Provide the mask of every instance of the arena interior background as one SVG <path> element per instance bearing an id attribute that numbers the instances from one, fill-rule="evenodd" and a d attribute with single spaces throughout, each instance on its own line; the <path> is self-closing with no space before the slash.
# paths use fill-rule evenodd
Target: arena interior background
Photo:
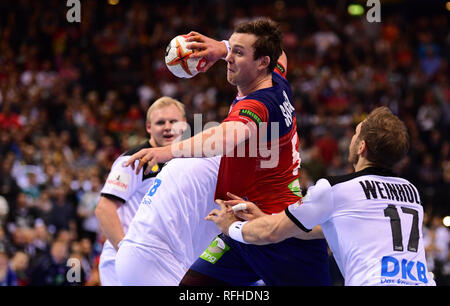
<path id="1" fill-rule="evenodd" d="M 252 17 L 267 16 L 279 22 L 284 35 L 284 46 L 288 59 L 288 77 L 292 86 L 301 147 L 302 169 L 301 184 L 304 191 L 321 176 L 347 173 L 353 170 L 346 162 L 347 148 L 355 126 L 374 107 L 385 105 L 406 122 L 411 138 L 411 151 L 395 170 L 419 187 L 425 212 L 424 232 L 429 266 L 439 285 L 449 285 L 450 263 L 448 223 L 450 195 L 450 114 L 449 60 L 450 50 L 449 17 L 450 1 L 381 1 L 381 22 L 367 22 L 368 1 L 250 1 L 246 0 L 182 1 L 81 1 L 81 22 L 68 23 L 66 1 L 2 0 L 0 7 L 0 257 L 18 277 L 18 284 L 65 285 L 66 258 L 80 258 L 82 265 L 84 285 L 98 285 L 98 257 L 104 237 L 96 230 L 97 222 L 93 213 L 99 191 L 114 159 L 124 151 L 145 140 L 144 115 L 149 105 L 161 95 L 170 95 L 180 100 L 187 106 L 188 120 L 192 124 L 194 114 L 202 114 L 203 123 L 224 119 L 236 90 L 226 82 L 225 62 L 216 64 L 209 72 L 188 80 L 176 79 L 164 65 L 165 47 L 174 36 L 194 30 L 220 40 L 229 38 L 235 24 Z M 67 246 L 52 256 L 47 252 L 57 239 Z M 334 265 L 334 285 L 341 285 L 343 281 Z"/>

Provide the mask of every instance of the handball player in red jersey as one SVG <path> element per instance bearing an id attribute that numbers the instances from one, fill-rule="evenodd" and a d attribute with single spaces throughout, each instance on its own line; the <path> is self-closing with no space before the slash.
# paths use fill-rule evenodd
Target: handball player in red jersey
<path id="1" fill-rule="evenodd" d="M 227 198 L 227 192 L 242 195 L 248 200 L 258 205 L 262 211 L 269 214 L 282 212 L 287 206 L 298 201 L 301 196 L 298 180 L 300 163 L 297 128 L 290 86 L 286 78 L 287 59 L 282 49 L 282 36 L 275 22 L 268 19 L 258 19 L 237 26 L 229 41 L 217 41 L 196 32 L 188 33 L 189 48 L 197 49 L 196 56 L 206 57 L 207 63 L 203 70 L 207 70 L 220 59 L 227 61 L 227 81 L 237 87 L 237 96 L 230 108 L 229 114 L 219 126 L 213 127 L 175 145 L 159 148 L 142 150 L 131 157 L 125 166 L 134 165 L 134 161 L 139 160 L 136 172 L 148 163 L 150 167 L 154 164 L 164 162 L 176 157 L 209 157 L 215 153 L 223 155 L 220 165 L 215 197 L 220 199 Z M 277 244 L 262 246 L 249 245 L 235 241 L 222 234 L 217 237 L 188 271 L 180 284 L 185 285 L 216 285 L 220 284 L 241 285 L 249 285 L 261 279 L 268 285 L 330 285 L 330 280 L 325 239 L 303 240 L 292 238 Z"/>

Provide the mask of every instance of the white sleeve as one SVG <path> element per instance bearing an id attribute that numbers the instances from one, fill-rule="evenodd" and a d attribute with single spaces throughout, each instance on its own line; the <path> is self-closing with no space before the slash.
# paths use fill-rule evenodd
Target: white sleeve
<path id="1" fill-rule="evenodd" d="M 307 232 L 311 230 L 315 226 L 323 223 L 328 220 L 332 213 L 333 212 L 334 204 L 331 186 L 327 179 L 320 179 L 315 185 L 309 188 L 307 194 L 302 199 L 302 204 L 293 204 L 287 207 L 285 211 L 288 217 L 298 226 L 303 230 Z"/>
<path id="2" fill-rule="evenodd" d="M 104 186 L 101 191 L 101 195 L 112 196 L 121 200 L 124 202 L 126 202 L 140 185 L 141 185 L 143 177 L 142 169 L 137 175 L 130 166 L 126 167 L 123 167 L 122 164 L 129 159 L 129 156 L 120 156 L 115 161 L 107 178 Z"/>

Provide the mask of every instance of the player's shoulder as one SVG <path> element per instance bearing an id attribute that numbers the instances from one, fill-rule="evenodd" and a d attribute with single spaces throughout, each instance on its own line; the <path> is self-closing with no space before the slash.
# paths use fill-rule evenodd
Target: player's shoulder
<path id="1" fill-rule="evenodd" d="M 388 169 L 375 167 L 369 167 L 359 171 L 343 175 L 333 176 L 328 176 L 324 178 L 324 179 L 328 181 L 331 186 L 333 186 L 351 181 L 354 179 L 364 176 L 371 175 L 389 177 L 399 177 L 394 172 Z"/>
<path id="2" fill-rule="evenodd" d="M 284 83 L 288 83 L 288 81 L 285 75 L 285 71 L 283 67 L 280 65 L 281 66 L 276 68 L 274 72 L 272 72 L 272 77 L 273 81 L 279 82 L 280 81 Z M 281 70 L 282 69 L 284 70 Z"/>
<path id="3" fill-rule="evenodd" d="M 119 169 L 123 170 L 127 168 L 129 168 L 130 173 L 131 172 L 133 171 L 131 167 L 127 167 L 123 169 L 120 168 L 122 168 L 122 164 L 129 159 L 129 157 L 142 149 L 151 147 L 148 141 L 145 142 L 130 149 L 123 153 L 115 159 L 113 164 L 111 170 Z"/>
<path id="4" fill-rule="evenodd" d="M 249 94 L 245 99 L 247 104 L 250 101 L 256 101 L 269 108 L 274 105 L 281 103 L 287 99 L 290 100 L 291 98 L 291 91 L 289 82 L 277 72 L 273 72 L 272 75 L 273 86 L 268 88 L 257 90 Z"/>
<path id="5" fill-rule="evenodd" d="M 119 156 L 114 162 L 111 168 L 111 172 L 118 171 L 122 173 L 128 172 L 130 175 L 137 176 L 133 168 L 131 167 L 123 167 L 123 163 L 127 161 L 130 157 L 132 155 L 143 149 L 152 148 L 148 141 L 147 141 L 132 148 L 131 148 Z M 142 182 L 150 178 L 156 177 L 156 176 L 160 171 L 165 164 L 156 164 L 151 170 L 148 174 L 143 175 L 138 177 L 142 177 Z M 143 172 L 146 172 L 147 165 L 144 165 Z"/>
<path id="6" fill-rule="evenodd" d="M 305 201 L 307 197 L 307 196 L 312 193 L 314 193 L 317 197 L 317 194 L 326 195 L 324 194 L 329 194 L 332 190 L 332 186 L 330 182 L 329 182 L 327 178 L 321 178 L 312 186 L 308 188 L 308 190 L 307 194 L 304 198 Z"/>
<path id="7" fill-rule="evenodd" d="M 277 72 L 273 72 L 272 75 L 272 80 L 275 86 L 273 87 L 279 91 L 284 91 L 288 93 L 289 94 L 291 94 L 291 89 L 290 84 L 286 77 Z"/>
<path id="8" fill-rule="evenodd" d="M 120 156 L 130 156 L 134 154 L 143 149 L 147 148 L 151 148 L 151 146 L 148 140 L 143 143 L 139 145 L 129 149 L 129 150 L 125 152 Z"/>
<path id="9" fill-rule="evenodd" d="M 272 96 L 277 94 L 279 90 L 284 90 L 289 89 L 290 91 L 290 85 L 287 79 L 279 73 L 277 72 L 272 72 L 272 82 L 274 86 L 260 90 L 256 90 L 247 97 L 261 97 L 263 98 Z"/>
<path id="10" fill-rule="evenodd" d="M 214 156 L 216 157 L 202 158 L 175 158 L 168 162 L 165 166 L 165 171 L 169 171 L 174 172 L 174 171 L 180 175 L 184 173 L 187 173 L 192 175 L 200 173 L 205 170 L 209 168 L 216 168 L 220 163 L 221 156 Z"/>

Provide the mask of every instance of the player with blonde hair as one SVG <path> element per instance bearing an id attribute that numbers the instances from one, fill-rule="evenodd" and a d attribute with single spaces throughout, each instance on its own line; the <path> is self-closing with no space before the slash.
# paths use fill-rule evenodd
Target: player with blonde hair
<path id="1" fill-rule="evenodd" d="M 182 103 L 170 97 L 164 96 L 155 101 L 149 108 L 146 115 L 146 131 L 151 137 L 142 144 L 124 153 L 115 160 L 101 192 L 101 196 L 95 211 L 101 227 L 107 239 L 105 243 L 100 257 L 99 270 L 102 285 L 120 285 L 115 270 L 115 259 L 119 243 L 127 232 L 129 224 L 137 211 L 142 198 L 153 184 L 157 175 L 161 170 L 164 164 L 157 164 L 151 168 L 148 174 L 144 174 L 145 168 L 138 173 L 122 167 L 122 163 L 128 159 L 131 155 L 143 148 L 159 147 L 169 145 L 175 141 L 181 136 L 182 128 L 174 126 L 185 121 L 185 111 Z"/>

